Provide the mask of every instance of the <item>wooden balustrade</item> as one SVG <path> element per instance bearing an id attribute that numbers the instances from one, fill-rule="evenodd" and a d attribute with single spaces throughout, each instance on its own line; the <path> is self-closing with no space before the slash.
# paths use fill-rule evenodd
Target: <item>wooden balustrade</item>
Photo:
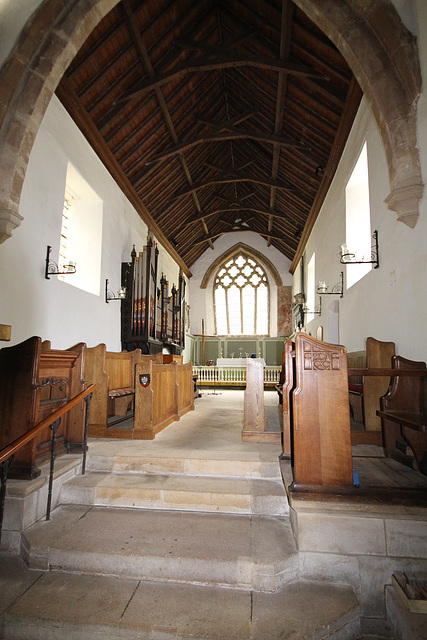
<path id="1" fill-rule="evenodd" d="M 246 366 L 193 366 L 193 373 L 198 376 L 197 384 L 208 386 L 216 385 L 223 386 L 246 386 Z M 281 370 L 281 366 L 270 366 L 264 366 L 264 387 L 274 387 L 278 384 Z"/>

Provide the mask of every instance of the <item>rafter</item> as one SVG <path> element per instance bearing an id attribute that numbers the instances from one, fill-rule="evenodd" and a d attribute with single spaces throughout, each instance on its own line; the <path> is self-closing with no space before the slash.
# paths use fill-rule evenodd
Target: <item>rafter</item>
<path id="1" fill-rule="evenodd" d="M 233 128 L 233 130 L 221 133 L 216 131 L 212 133 L 208 133 L 198 138 L 182 143 L 174 148 L 159 154 L 146 163 L 149 164 L 167 159 L 178 153 L 182 153 L 199 145 L 204 143 L 230 141 L 241 139 L 246 139 L 260 141 L 269 144 L 278 144 L 285 147 L 294 148 L 307 149 L 306 145 L 301 144 L 289 136 L 278 136 L 247 130 Z"/>
<path id="2" fill-rule="evenodd" d="M 216 60 L 213 60 L 211 55 L 201 56 L 195 61 L 184 64 L 170 71 L 155 76 L 140 83 L 137 89 L 126 93 L 116 100 L 116 104 L 140 97 L 146 93 L 182 76 L 191 73 L 205 72 L 222 69 L 249 67 L 265 70 L 280 72 L 286 71 L 287 73 L 301 77 L 308 77 L 325 81 L 329 78 L 313 68 L 294 62 L 296 61 L 265 58 L 260 56 L 238 55 L 226 56 L 217 51 L 216 56 Z"/>
<path id="3" fill-rule="evenodd" d="M 244 226 L 234 229 L 226 230 L 222 230 L 218 232 L 209 234 L 203 238 L 194 240 L 192 244 L 196 245 L 200 244 L 204 242 L 209 242 L 219 237 L 225 233 L 232 233 L 251 232 L 262 236 L 267 238 L 270 237 L 274 238 L 274 239 L 285 243 L 289 242 L 287 238 L 278 234 L 268 233 L 270 232 L 264 232 L 257 229 L 253 229 L 249 227 L 242 227 Z"/>
<path id="4" fill-rule="evenodd" d="M 185 226 L 188 226 L 198 222 L 203 218 L 207 218 L 215 215 L 219 215 L 225 213 L 239 213 L 239 211 L 248 211 L 267 216 L 272 216 L 292 223 L 292 217 L 276 210 L 264 209 L 248 205 L 242 203 L 241 206 L 219 208 L 212 211 L 205 211 L 204 209 L 202 216 L 193 217 L 185 222 Z"/>
<path id="5" fill-rule="evenodd" d="M 132 36 L 137 50 L 146 70 L 152 78 L 154 75 L 154 71 L 146 49 L 141 37 L 140 33 L 135 24 L 132 8 L 129 0 L 122 0 L 126 18 L 127 25 Z M 170 113 L 163 95 L 160 89 L 156 87 L 155 91 L 157 99 L 168 129 L 175 144 L 179 142 Z M 180 152 L 180 162 L 185 176 L 189 184 L 193 184 L 190 172 L 184 156 Z M 197 193 L 193 191 L 193 198 L 197 209 L 200 213 L 201 208 L 197 198 Z M 207 234 L 209 232 L 205 222 L 201 221 Z M 212 243 L 210 248 L 214 249 Z"/>
<path id="6" fill-rule="evenodd" d="M 230 175 L 217 176 L 198 184 L 194 183 L 191 187 L 184 189 L 179 192 L 172 195 L 170 200 L 183 197 L 201 189 L 217 184 L 222 184 L 244 182 L 250 182 L 263 185 L 263 186 L 272 187 L 286 191 L 296 191 L 292 186 L 282 184 L 278 181 L 275 181 L 262 177 L 242 175 L 237 172 L 235 172 Z"/>

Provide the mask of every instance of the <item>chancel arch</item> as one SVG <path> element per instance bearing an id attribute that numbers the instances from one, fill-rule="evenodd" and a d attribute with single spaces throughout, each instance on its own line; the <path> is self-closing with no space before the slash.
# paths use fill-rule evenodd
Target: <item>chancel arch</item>
<path id="1" fill-rule="evenodd" d="M 391 190 L 387 200 L 388 206 L 397 212 L 399 220 L 414 228 L 418 218 L 418 207 L 423 190 L 417 146 L 416 114 L 421 82 L 418 54 L 415 39 L 405 27 L 391 0 L 374 0 L 368 3 L 361 3 L 357 0 L 295 0 L 296 4 L 318 25 L 335 44 L 347 60 L 363 90 L 375 116 L 387 155 Z M 22 221 L 19 211 L 19 201 L 31 149 L 49 101 L 65 70 L 82 44 L 100 20 L 117 4 L 118 0 L 86 0 L 80 3 L 73 0 L 45 0 L 27 22 L 0 74 L 0 242 L 5 241 Z"/>

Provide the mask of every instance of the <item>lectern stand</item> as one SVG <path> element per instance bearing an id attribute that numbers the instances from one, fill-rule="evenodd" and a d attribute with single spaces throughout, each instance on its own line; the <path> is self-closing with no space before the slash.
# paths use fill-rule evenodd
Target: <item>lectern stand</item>
<path id="1" fill-rule="evenodd" d="M 266 428 L 266 421 L 264 407 L 264 360 L 260 358 L 246 358 L 246 388 L 244 394 L 244 424 L 242 434 L 242 440 L 252 442 L 281 442 L 281 432 L 269 432 Z"/>

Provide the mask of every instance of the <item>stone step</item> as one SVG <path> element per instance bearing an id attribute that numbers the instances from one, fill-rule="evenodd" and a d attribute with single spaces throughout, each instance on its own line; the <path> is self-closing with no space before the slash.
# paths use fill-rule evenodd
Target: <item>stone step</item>
<path id="1" fill-rule="evenodd" d="M 61 488 L 60 501 L 64 504 L 76 504 L 133 507 L 138 508 L 256 514 L 269 515 L 286 515 L 289 509 L 284 486 L 281 481 L 268 480 L 175 475 L 170 476 L 158 474 L 128 474 L 89 472 L 84 475 L 76 476 L 65 483 Z"/>
<path id="2" fill-rule="evenodd" d="M 40 521 L 24 531 L 22 546 L 24 557 L 30 568 L 44 570 L 55 569 L 71 572 L 111 575 L 141 580 L 168 581 L 215 586 L 274 591 L 297 579 L 299 570 L 298 557 L 289 521 L 286 517 L 275 517 L 114 508 L 62 505 L 53 511 L 51 522 Z"/>
<path id="3" fill-rule="evenodd" d="M 141 448 L 140 440 L 117 444 L 117 441 L 90 441 L 86 467 L 90 471 L 129 473 L 149 473 L 175 475 L 216 476 L 231 477 L 280 479 L 280 469 L 279 460 L 271 460 L 271 454 L 237 451 L 209 451 L 163 447 Z"/>
<path id="4" fill-rule="evenodd" d="M 143 582 L 133 579 L 120 579 L 113 577 L 48 572 L 40 576 L 37 572 L 32 586 L 25 588 L 6 613 L 4 640 L 63 640 L 178 640 L 277 640 L 285 638 L 292 640 L 341 640 L 360 637 L 360 622 L 357 601 L 351 589 L 324 584 L 293 583 L 277 593 L 268 593 L 171 583 Z"/>

